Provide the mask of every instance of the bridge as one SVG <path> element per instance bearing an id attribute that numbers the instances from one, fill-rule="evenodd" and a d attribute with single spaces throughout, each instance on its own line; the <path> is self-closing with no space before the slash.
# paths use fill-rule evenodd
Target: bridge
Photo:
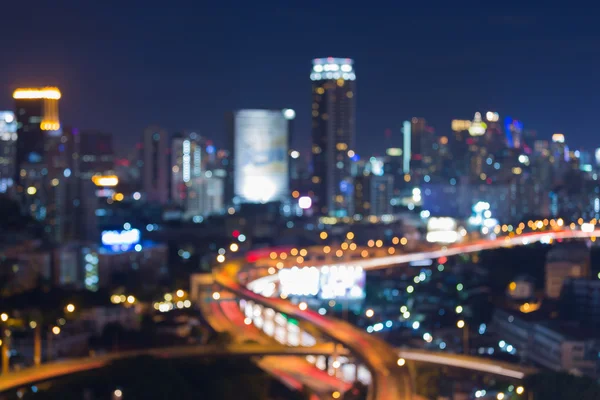
<path id="1" fill-rule="evenodd" d="M 230 357 L 234 356 L 243 357 L 296 356 L 330 356 L 336 354 L 349 354 L 346 350 L 337 348 L 331 343 L 318 344 L 308 347 L 289 347 L 278 344 L 236 343 L 227 345 L 214 345 L 180 346 L 121 352 L 91 357 L 51 362 L 37 367 L 33 367 L 3 375 L 0 381 L 0 393 L 6 391 L 76 373 L 93 370 L 105 367 L 115 361 L 124 360 L 144 356 L 151 356 L 157 358 L 175 359 L 199 357 Z"/>
<path id="2" fill-rule="evenodd" d="M 468 369 L 514 379 L 522 379 L 529 374 L 536 373 L 535 369 L 522 367 L 509 363 L 504 363 L 472 356 L 403 349 L 395 352 L 385 343 L 342 321 L 324 317 L 306 307 L 302 308 L 287 301 L 262 295 L 265 288 L 279 279 L 268 259 L 257 271 L 263 270 L 262 274 L 256 274 L 257 269 L 250 267 L 251 278 L 247 288 L 239 283 L 236 274 L 216 273 L 214 277 L 216 285 L 242 299 L 248 300 L 306 322 L 315 327 L 327 337 L 349 349 L 350 353 L 365 363 L 373 377 L 370 399 L 413 399 L 410 380 L 406 369 L 400 368 L 407 360 Z M 412 262 L 505 247 L 518 246 L 543 241 L 585 238 L 594 238 L 600 235 L 600 230 L 585 231 L 572 229 L 554 229 L 549 231 L 531 232 L 501 237 L 489 240 L 479 240 L 472 243 L 463 243 L 403 254 L 374 257 L 355 258 L 336 261 L 335 265 L 371 270 L 401 266 Z M 318 268 L 326 265 L 310 265 Z M 234 269 L 241 270 L 239 264 Z"/>

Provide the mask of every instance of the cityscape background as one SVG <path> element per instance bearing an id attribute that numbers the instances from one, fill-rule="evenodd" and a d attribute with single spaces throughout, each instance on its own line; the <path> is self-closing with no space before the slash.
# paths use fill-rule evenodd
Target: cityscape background
<path id="1" fill-rule="evenodd" d="M 424 14 L 416 7 L 363 9 L 307 3 L 303 7 L 237 4 L 200 8 L 167 8 L 146 1 L 143 9 L 129 3 L 118 8 L 89 4 L 41 6 L 31 13 L 23 13 L 19 4 L 6 7 L 11 17 L 0 28 L 3 51 L 13 57 L 0 65 L 0 399 L 59 398 L 186 398 L 201 391 L 214 398 L 260 400 L 584 399 L 600 399 L 600 136 L 595 133 L 597 36 L 588 17 L 518 15 L 500 16 L 494 7 Z M 7 40 L 3 30 L 14 32 L 28 26 L 16 40 Z"/>

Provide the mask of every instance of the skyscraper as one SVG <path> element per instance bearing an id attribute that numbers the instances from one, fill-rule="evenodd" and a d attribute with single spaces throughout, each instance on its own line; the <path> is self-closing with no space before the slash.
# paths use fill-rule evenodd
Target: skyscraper
<path id="1" fill-rule="evenodd" d="M 351 161 L 354 156 L 355 124 L 355 75 L 353 60 L 345 58 L 328 58 L 314 59 L 311 75 L 312 85 L 312 138 L 313 172 L 312 181 L 314 185 L 315 201 L 318 213 L 336 216 L 344 216 L 348 215 L 352 206 L 352 192 Z"/>
<path id="2" fill-rule="evenodd" d="M 230 152 L 230 161 L 228 165 L 228 187 L 227 194 L 234 197 L 228 201 L 252 203 L 265 203 L 273 201 L 281 201 L 289 198 L 290 193 L 289 186 L 289 146 L 291 126 L 291 122 L 295 117 L 295 110 L 285 109 L 283 110 L 239 110 L 228 115 L 228 148 Z"/>
<path id="3" fill-rule="evenodd" d="M 58 100 L 62 97 L 58 88 L 46 87 L 44 88 L 32 88 L 18 89 L 12 94 L 15 100 L 18 138 L 17 143 L 15 177 L 17 182 L 21 181 L 22 176 L 21 169 L 27 164 L 43 164 L 47 136 L 60 136 L 60 126 L 58 110 Z"/>
<path id="4" fill-rule="evenodd" d="M 11 111 L 0 111 L 0 193 L 5 193 L 12 186 L 15 176 L 15 155 L 17 136 L 17 124 L 14 113 Z"/>
<path id="5" fill-rule="evenodd" d="M 143 153 L 142 182 L 143 190 L 149 201 L 165 204 L 169 201 L 169 176 L 170 172 L 169 163 L 169 140 L 167 132 L 163 129 L 155 126 L 150 126 L 144 131 L 142 153 Z"/>

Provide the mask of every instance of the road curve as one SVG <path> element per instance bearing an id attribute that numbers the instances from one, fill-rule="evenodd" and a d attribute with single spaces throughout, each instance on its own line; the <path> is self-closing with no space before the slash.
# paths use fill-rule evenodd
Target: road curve
<path id="1" fill-rule="evenodd" d="M 356 356 L 366 364 L 373 376 L 373 391 L 370 399 L 377 400 L 409 400 L 413 398 L 410 378 L 408 369 L 397 366 L 398 357 L 395 350 L 383 341 L 347 323 L 331 318 L 322 316 L 311 310 L 302 311 L 295 305 L 288 301 L 277 298 L 267 298 L 245 288 L 232 278 L 222 273 L 216 273 L 215 278 L 215 283 L 225 289 L 234 293 L 240 297 L 261 304 L 299 320 L 303 320 L 317 327 L 323 334 L 344 345 Z"/>

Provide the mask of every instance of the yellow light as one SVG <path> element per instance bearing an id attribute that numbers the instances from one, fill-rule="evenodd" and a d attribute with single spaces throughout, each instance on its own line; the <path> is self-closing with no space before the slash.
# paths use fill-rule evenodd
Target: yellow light
<path id="1" fill-rule="evenodd" d="M 3 320 L 1 321 L 6 322 L 8 319 L 9 318 L 7 313 L 3 313 L 1 314 L 0 315 L 0 320 Z"/>
<path id="2" fill-rule="evenodd" d="M 348 240 L 352 240 L 354 237 L 354 233 L 352 232 L 348 232 L 346 236 Z"/>
<path id="3" fill-rule="evenodd" d="M 270 258 L 273 260 L 275 260 L 277 257 L 277 253 L 275 252 L 271 252 L 270 254 Z"/>
<path id="4" fill-rule="evenodd" d="M 171 301 L 172 299 L 172 295 L 170 293 L 166 293 L 164 296 L 164 300 L 167 301 Z"/>
<path id="5" fill-rule="evenodd" d="M 298 249 L 294 248 L 290 250 L 290 254 L 293 256 L 297 256 L 298 254 Z"/>
<path id="6" fill-rule="evenodd" d="M 403 358 L 399 358 L 397 361 L 397 365 L 400 366 L 404 366 L 406 364 L 406 360 Z"/>
<path id="7" fill-rule="evenodd" d="M 13 94 L 13 99 L 50 99 L 57 100 L 61 98 L 61 94 L 58 88 L 54 87 L 45 87 L 43 88 L 20 88 L 15 90 Z"/>
<path id="8" fill-rule="evenodd" d="M 113 197 L 113 200 L 117 201 L 121 201 L 125 198 L 124 197 L 123 193 L 115 193 Z"/>
<path id="9" fill-rule="evenodd" d="M 375 243 L 373 240 L 369 240 L 367 244 L 368 244 L 368 247 L 372 247 L 376 244 Z"/>
<path id="10" fill-rule="evenodd" d="M 524 387 L 520 386 L 516 388 L 516 392 L 519 396 L 520 395 L 524 393 Z"/>
<path id="11" fill-rule="evenodd" d="M 55 335 L 56 335 L 60 334 L 61 330 L 58 326 L 54 326 L 52 329 L 52 333 Z"/>
<path id="12" fill-rule="evenodd" d="M 72 304 L 68 304 L 66 307 L 66 311 L 70 313 L 74 312 L 75 310 L 75 306 Z"/>
<path id="13" fill-rule="evenodd" d="M 35 195 L 37 191 L 37 189 L 35 187 L 31 186 L 27 188 L 27 194 L 31 195 Z"/>
<path id="14" fill-rule="evenodd" d="M 120 296 L 115 294 L 111 296 L 111 302 L 114 304 L 119 304 L 120 302 Z"/>
<path id="15" fill-rule="evenodd" d="M 225 256 L 220 254 L 220 255 L 217 256 L 216 259 L 219 263 L 223 263 L 225 260 Z"/>
<path id="16" fill-rule="evenodd" d="M 294 198 L 298 198 L 300 195 L 298 191 L 293 191 L 292 193 L 292 197 Z"/>
<path id="17" fill-rule="evenodd" d="M 268 269 L 268 273 L 271 275 L 273 275 L 276 271 L 276 269 L 272 267 L 269 267 Z"/>
<path id="18" fill-rule="evenodd" d="M 378 247 L 379 248 L 383 246 L 383 241 L 381 240 L 377 240 L 375 244 L 377 248 Z"/>
<path id="19" fill-rule="evenodd" d="M 334 391 L 332 394 L 332 398 L 337 399 L 339 399 L 341 395 L 339 391 Z"/>
<path id="20" fill-rule="evenodd" d="M 338 257 L 342 257 L 343 253 L 344 252 L 340 249 L 336 251 L 336 256 Z"/>
<path id="21" fill-rule="evenodd" d="M 559 218 L 557 221 L 557 225 L 560 227 L 562 227 L 564 224 L 564 222 L 562 218 Z"/>
<path id="22" fill-rule="evenodd" d="M 134 296 L 133 295 L 129 295 L 127 298 L 127 303 L 132 304 L 134 304 L 136 300 Z"/>
<path id="23" fill-rule="evenodd" d="M 280 258 L 283 260 L 285 260 L 287 257 L 287 253 L 283 252 L 280 254 Z"/>
<path id="24" fill-rule="evenodd" d="M 298 256 L 296 260 L 298 264 L 300 264 L 304 262 L 304 258 L 302 256 Z"/>
<path id="25" fill-rule="evenodd" d="M 323 251 L 326 254 L 330 253 L 331 249 L 330 246 L 324 246 Z"/>
<path id="26" fill-rule="evenodd" d="M 54 187 L 59 185 L 59 180 L 57 178 L 53 178 L 51 182 L 52 186 L 54 186 Z"/>
<path id="27" fill-rule="evenodd" d="M 236 243 L 232 243 L 230 246 L 230 250 L 233 252 L 237 252 L 239 248 L 239 247 Z"/>
<path id="28" fill-rule="evenodd" d="M 221 296 L 219 292 L 213 292 L 212 297 L 215 300 L 219 300 Z"/>
<path id="29" fill-rule="evenodd" d="M 93 182 L 96 186 L 107 187 L 113 187 L 117 185 L 119 181 L 118 177 L 115 175 L 96 175 L 91 178 Z"/>
<path id="30" fill-rule="evenodd" d="M 183 297 L 185 293 L 182 289 L 178 289 L 176 293 L 177 297 Z"/>
<path id="31" fill-rule="evenodd" d="M 398 237 L 394 237 L 392 240 L 392 243 L 396 245 L 399 244 L 399 240 L 400 241 Z"/>
<path id="32" fill-rule="evenodd" d="M 341 249 L 343 250 L 347 250 L 349 246 L 347 242 L 343 242 L 341 245 Z"/>
<path id="33" fill-rule="evenodd" d="M 361 256 L 364 258 L 368 257 L 369 254 L 367 250 L 362 250 L 361 252 Z"/>
<path id="34" fill-rule="evenodd" d="M 365 313 L 366 317 L 370 318 L 374 316 L 374 310 L 370 309 L 367 309 Z"/>
<path id="35" fill-rule="evenodd" d="M 282 269 L 284 266 L 283 262 L 279 261 L 280 262 L 277 262 L 276 266 L 278 269 Z"/>
<path id="36" fill-rule="evenodd" d="M 306 257 L 308 253 L 309 252 L 305 249 L 301 249 L 299 253 L 301 255 L 299 256 Z"/>
<path id="37" fill-rule="evenodd" d="M 29 325 L 31 329 L 35 329 L 37 326 L 37 322 L 35 321 L 30 321 Z"/>
<path id="38" fill-rule="evenodd" d="M 328 235 L 327 232 L 323 231 L 320 234 L 320 238 L 323 240 L 327 239 Z"/>
<path id="39" fill-rule="evenodd" d="M 307 308 L 307 304 L 306 302 L 302 302 L 298 304 L 300 305 L 298 306 L 301 311 L 305 311 Z"/>
<path id="40" fill-rule="evenodd" d="M 406 245 L 408 241 L 407 238 L 403 237 L 402 239 L 401 237 L 400 244 L 402 245 Z"/>
<path id="41" fill-rule="evenodd" d="M 395 253 L 395 248 L 391 247 L 388 248 L 388 252 L 391 256 L 392 255 Z"/>
<path id="42" fill-rule="evenodd" d="M 585 222 L 584 221 L 583 218 L 579 218 L 577 221 L 578 224 L 581 225 Z"/>
<path id="43" fill-rule="evenodd" d="M 410 182 L 411 178 L 412 177 L 408 174 L 405 174 L 404 177 L 404 181 L 406 182 Z"/>
<path id="44" fill-rule="evenodd" d="M 497 397 L 497 400 L 503 400 L 505 396 L 504 393 L 498 393 L 496 397 Z"/>
<path id="45" fill-rule="evenodd" d="M 463 320 L 459 320 L 457 323 L 457 327 L 462 329 L 465 326 L 465 322 Z"/>
<path id="46" fill-rule="evenodd" d="M 517 285 L 516 282 L 511 282 L 509 285 L 509 290 L 512 291 L 516 290 Z"/>
<path id="47" fill-rule="evenodd" d="M 463 307 L 459 305 L 455 308 L 456 313 L 458 314 L 462 313 L 463 309 Z"/>

